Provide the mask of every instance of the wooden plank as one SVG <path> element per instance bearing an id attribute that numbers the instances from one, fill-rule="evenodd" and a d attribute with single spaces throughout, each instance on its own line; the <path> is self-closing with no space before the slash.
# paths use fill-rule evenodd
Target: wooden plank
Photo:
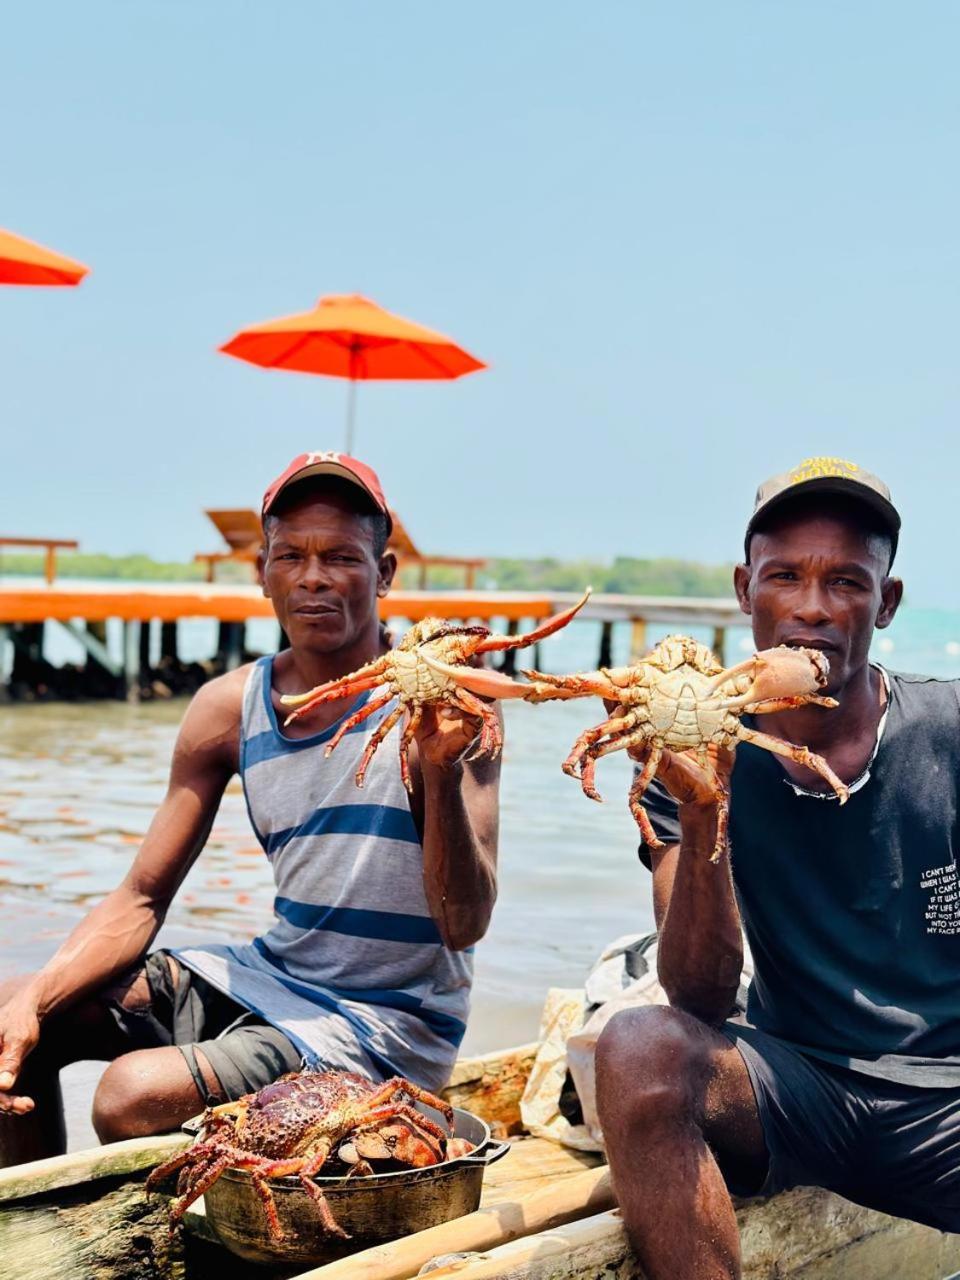
<path id="1" fill-rule="evenodd" d="M 600 1166 L 604 1163 L 599 1154 L 575 1151 L 547 1139 L 525 1136 L 512 1140 L 510 1154 L 489 1167 L 484 1178 L 481 1200 L 481 1207 L 528 1194 L 541 1186 L 552 1187 Z"/>
<path id="2" fill-rule="evenodd" d="M 0 535 L 0 545 L 6 545 L 27 547 L 62 548 L 75 550 L 79 548 L 78 540 L 34 537 L 24 537 Z"/>
<path id="3" fill-rule="evenodd" d="M 559 1226 L 571 1218 L 593 1213 L 614 1202 L 608 1169 L 603 1168 L 581 1173 L 575 1177 L 541 1187 L 526 1195 L 510 1200 L 500 1200 L 476 1212 L 396 1241 L 360 1252 L 301 1274 L 295 1280 L 409 1280 L 427 1262 L 446 1253 L 490 1249 L 512 1239 Z"/>
<path id="4" fill-rule="evenodd" d="M 867 1277 L 871 1280 L 942 1280 L 960 1269 L 960 1239 L 905 1221 L 893 1221 L 890 1227 L 854 1241 L 801 1269 L 790 1273 L 765 1269 L 755 1280 L 766 1280 L 788 1274 L 795 1280 L 852 1280 L 856 1277 Z"/>
<path id="5" fill-rule="evenodd" d="M 189 1135 L 178 1133 L 132 1139 L 65 1155 L 0 1169 L 0 1204 L 79 1185 L 96 1179 L 129 1175 L 154 1166 L 188 1145 L 192 1140 Z"/>
<path id="6" fill-rule="evenodd" d="M 854 1276 L 878 1280 L 941 1280 L 960 1264 L 960 1238 L 864 1209 L 823 1191 L 801 1188 L 766 1201 L 751 1202 L 738 1208 L 743 1264 L 743 1280 L 851 1280 Z M 592 1280 L 635 1280 L 642 1275 L 627 1244 L 618 1210 L 614 1210 L 530 1235 L 466 1258 L 452 1260 L 423 1273 L 435 1280 Z"/>
<path id="7" fill-rule="evenodd" d="M 641 1274 L 626 1242 L 618 1212 L 610 1211 L 515 1240 L 467 1259 L 457 1260 L 424 1272 L 434 1280 L 574 1280 L 592 1280 L 600 1275 L 605 1280 L 638 1280 Z"/>
<path id="8" fill-rule="evenodd" d="M 69 1193 L 52 1201 L 0 1208 L 0 1276 L 5 1280 L 37 1280 L 43 1276 L 63 1280 L 184 1280 L 182 1240 L 169 1232 L 167 1203 L 160 1197 L 146 1197 L 141 1182 L 126 1182 L 100 1189 L 96 1199 Z"/>

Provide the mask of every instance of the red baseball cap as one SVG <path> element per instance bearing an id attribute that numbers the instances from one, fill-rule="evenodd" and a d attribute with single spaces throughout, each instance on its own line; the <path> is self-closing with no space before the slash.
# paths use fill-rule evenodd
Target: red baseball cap
<path id="1" fill-rule="evenodd" d="M 335 451 L 301 453 L 292 460 L 286 468 L 268 487 L 262 500 L 261 521 L 265 520 L 282 491 L 291 483 L 313 476 L 334 476 L 347 481 L 359 487 L 386 517 L 388 536 L 392 531 L 393 523 L 378 477 L 372 468 L 354 457 Z"/>

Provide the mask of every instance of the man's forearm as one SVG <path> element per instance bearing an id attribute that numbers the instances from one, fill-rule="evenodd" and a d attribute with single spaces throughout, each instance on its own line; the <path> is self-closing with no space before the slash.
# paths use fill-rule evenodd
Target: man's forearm
<path id="1" fill-rule="evenodd" d="M 21 997 L 29 1001 L 41 1021 L 109 982 L 136 964 L 146 953 L 162 922 L 165 910 L 122 884 L 96 906 L 73 931 L 58 950 L 22 991 Z"/>
<path id="2" fill-rule="evenodd" d="M 422 767 L 424 790 L 424 883 L 429 906 L 447 947 L 460 951 L 479 940 L 486 931 L 496 898 L 495 831 L 478 830 L 464 795 L 462 764 L 440 767 L 423 762 Z"/>
<path id="3" fill-rule="evenodd" d="M 736 997 L 743 961 L 743 947 L 740 921 L 727 854 L 714 864 L 710 859 L 716 833 L 714 808 L 691 804 L 680 806 L 681 843 L 668 906 L 661 925 L 658 953 L 659 978 L 672 1004 L 713 1025 L 727 1018 Z"/>

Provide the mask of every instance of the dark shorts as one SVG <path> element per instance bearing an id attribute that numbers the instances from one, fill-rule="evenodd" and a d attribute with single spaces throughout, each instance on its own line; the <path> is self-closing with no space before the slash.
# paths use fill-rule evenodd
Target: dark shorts
<path id="1" fill-rule="evenodd" d="M 119 998 L 107 997 L 106 1004 L 131 1050 L 175 1046 L 181 1050 L 204 1103 L 231 1100 L 263 1087 L 283 1074 L 301 1068 L 301 1054 L 288 1037 L 175 960 L 178 973 L 174 981 L 165 950 L 149 954 L 143 967 L 152 998 L 148 1007 L 136 1010 L 124 1009 Z M 196 1049 L 200 1050 L 222 1086 L 223 1098 L 211 1098 L 196 1061 Z"/>
<path id="2" fill-rule="evenodd" d="M 741 1195 L 770 1195 L 798 1185 L 822 1187 L 869 1208 L 952 1232 L 960 1232 L 960 1088 L 920 1088 L 866 1075 L 804 1055 L 785 1042 L 748 1026 L 727 1022 L 723 1033 L 735 1044 L 746 1065 L 755 1094 L 769 1156 L 768 1174 L 761 1188 L 739 1187 L 728 1177 L 731 1192 Z"/>

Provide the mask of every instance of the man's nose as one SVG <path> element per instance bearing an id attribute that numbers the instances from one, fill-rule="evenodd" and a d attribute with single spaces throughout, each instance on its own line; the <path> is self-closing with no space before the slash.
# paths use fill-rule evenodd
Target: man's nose
<path id="1" fill-rule="evenodd" d="M 302 561 L 301 576 L 302 585 L 308 590 L 317 591 L 327 588 L 330 584 L 330 576 L 328 568 L 321 556 L 308 556 Z"/>
<path id="2" fill-rule="evenodd" d="M 794 614 L 797 619 L 810 626 L 822 625 L 829 622 L 832 616 L 829 610 L 825 594 L 819 584 L 809 584 L 800 591 L 794 602 Z"/>

